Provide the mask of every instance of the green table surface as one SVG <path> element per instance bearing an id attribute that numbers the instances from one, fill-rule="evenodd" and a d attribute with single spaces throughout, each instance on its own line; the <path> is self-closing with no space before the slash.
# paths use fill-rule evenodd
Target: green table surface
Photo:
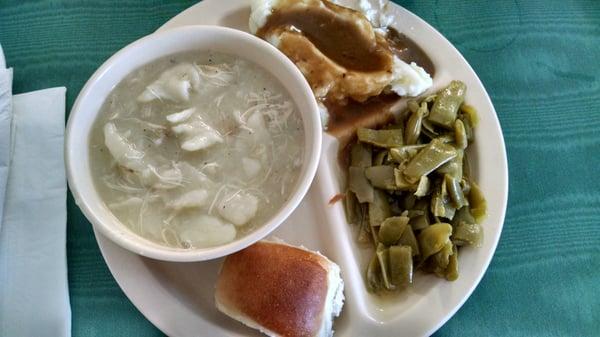
<path id="1" fill-rule="evenodd" d="M 396 1 L 429 22 L 456 46 L 476 71 L 491 96 L 501 122 L 507 147 L 510 177 L 509 203 L 502 237 L 489 269 L 477 289 L 455 316 L 434 335 L 441 336 L 600 336 L 600 1 L 499 0 L 495 1 L 428 0 L 424 1 Z M 19 93 L 55 86 L 67 86 L 67 112 L 85 82 L 101 63 L 123 46 L 153 31 L 196 1 L 14 1 L 0 0 L 0 39 L 9 65 L 14 67 L 14 92 Z M 117 285 L 101 256 L 90 225 L 68 196 L 68 263 L 73 336 L 163 336 L 160 332 L 137 311 Z"/>

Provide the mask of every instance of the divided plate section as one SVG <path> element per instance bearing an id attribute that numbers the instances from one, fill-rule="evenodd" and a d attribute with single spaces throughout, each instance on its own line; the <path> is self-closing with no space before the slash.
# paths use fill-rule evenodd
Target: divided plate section
<path id="1" fill-rule="evenodd" d="M 360 244 L 356 241 L 357 227 L 348 224 L 345 217 L 343 200 L 329 205 L 329 200 L 336 195 L 344 192 L 345 178 L 338 162 L 338 141 L 327 134 L 323 140 L 323 152 L 317 176 L 313 188 L 318 195 L 310 194 L 314 199 L 304 201 L 319 204 L 314 206 L 313 212 L 321 213 L 321 208 L 325 217 L 320 219 L 317 225 L 328 227 L 320 230 L 326 237 L 325 246 L 316 247 L 334 261 L 340 265 L 345 283 L 346 303 L 342 317 L 336 323 L 334 327 L 339 335 L 354 335 L 361 331 L 360 335 L 395 336 L 396 331 L 390 331 L 390 327 L 402 327 L 402 335 L 408 336 L 430 334 L 448 319 L 462 304 L 476 286 L 484 272 L 495 249 L 502 224 L 499 220 L 503 217 L 504 203 L 502 188 L 507 183 L 502 171 L 503 159 L 503 150 L 495 137 L 502 137 L 493 127 L 496 115 L 490 105 L 478 101 L 483 87 L 470 83 L 471 93 L 467 95 L 467 102 L 479 108 L 481 121 L 476 133 L 476 141 L 468 151 L 473 176 L 480 185 L 488 200 L 489 216 L 482 224 L 484 231 L 484 242 L 481 248 L 463 247 L 459 252 L 460 275 L 458 280 L 451 282 L 426 274 L 417 272 L 412 286 L 400 292 L 380 296 L 369 293 L 364 285 L 364 275 L 368 262 L 374 251 L 373 246 Z M 448 82 L 444 79 L 436 82 L 436 87 L 442 87 Z M 280 230 L 292 229 L 287 222 Z"/>

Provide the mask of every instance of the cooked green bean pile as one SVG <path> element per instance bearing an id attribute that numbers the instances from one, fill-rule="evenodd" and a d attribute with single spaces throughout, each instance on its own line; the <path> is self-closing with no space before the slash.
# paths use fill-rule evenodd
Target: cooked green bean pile
<path id="1" fill-rule="evenodd" d="M 474 140 L 473 128 L 477 125 L 478 119 L 474 109 L 464 104 L 466 85 L 458 81 L 454 81 L 441 91 L 420 101 L 408 101 L 408 109 L 399 119 L 398 123 L 377 130 L 361 128 L 357 130 L 357 142 L 352 145 L 350 151 L 350 163 L 345 203 L 348 222 L 358 226 L 358 241 L 362 243 L 372 242 L 375 252 L 366 270 L 366 285 L 371 292 L 401 289 L 413 283 L 413 271 L 419 269 L 452 281 L 458 278 L 458 247 L 466 245 L 481 246 L 483 232 L 480 223 L 486 212 L 486 202 L 477 184 L 470 178 L 468 162 L 465 151 Z"/>

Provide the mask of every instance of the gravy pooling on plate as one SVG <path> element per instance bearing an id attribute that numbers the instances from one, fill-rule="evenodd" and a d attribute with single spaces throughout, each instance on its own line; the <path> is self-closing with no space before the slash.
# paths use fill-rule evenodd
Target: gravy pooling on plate
<path id="1" fill-rule="evenodd" d="M 180 248 L 203 248 L 226 243 L 246 234 L 267 221 L 287 200 L 297 181 L 304 153 L 304 132 L 301 118 L 290 96 L 274 78 L 263 69 L 249 62 L 225 54 L 206 52 L 191 52 L 168 57 L 147 65 L 135 71 L 116 86 L 104 104 L 94 126 L 90 141 L 90 162 L 96 187 L 107 206 L 119 220 L 137 234 L 160 244 Z"/>

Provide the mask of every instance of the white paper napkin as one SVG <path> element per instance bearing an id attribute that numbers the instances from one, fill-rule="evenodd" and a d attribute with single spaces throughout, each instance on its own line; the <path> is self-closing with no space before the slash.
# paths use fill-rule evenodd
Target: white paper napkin
<path id="1" fill-rule="evenodd" d="M 0 336 L 69 337 L 71 328 L 71 316 L 68 293 L 66 254 L 66 182 L 63 158 L 65 100 L 65 88 L 54 88 L 13 96 L 13 156 L 10 164 L 2 224 L 0 228 Z"/>

